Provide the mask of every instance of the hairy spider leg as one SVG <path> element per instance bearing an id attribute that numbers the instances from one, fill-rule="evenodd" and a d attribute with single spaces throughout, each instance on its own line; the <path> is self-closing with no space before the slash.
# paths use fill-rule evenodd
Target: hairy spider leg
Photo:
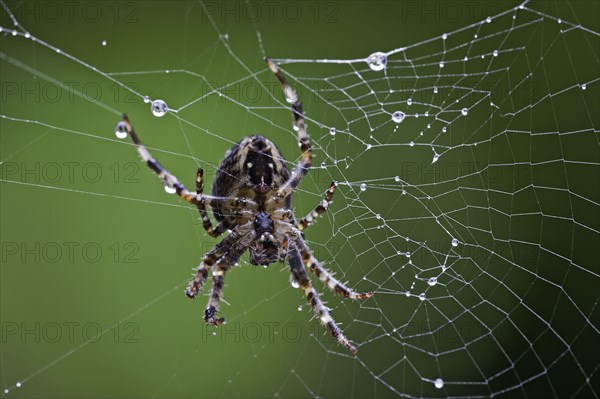
<path id="1" fill-rule="evenodd" d="M 244 197 L 217 197 L 201 194 L 194 194 L 187 190 L 185 186 L 179 181 L 177 177 L 161 166 L 157 160 L 153 158 L 148 150 L 142 143 L 132 126 L 126 114 L 123 114 L 123 120 L 128 134 L 132 139 L 138 152 L 142 159 L 148 166 L 151 170 L 155 172 L 162 181 L 164 186 L 174 189 L 181 198 L 192 204 L 198 206 L 201 201 L 208 204 L 212 207 L 220 205 L 226 209 L 234 208 L 237 209 L 243 209 L 247 208 L 255 210 L 259 208 L 257 203 Z"/>
<path id="2" fill-rule="evenodd" d="M 358 299 L 365 299 L 370 297 L 375 293 L 373 292 L 359 293 L 352 290 L 333 276 L 333 274 L 323 267 L 320 263 L 314 256 L 302 238 L 300 238 L 295 242 L 300 248 L 300 252 L 302 256 L 302 261 L 327 287 L 342 296 L 348 298 L 355 300 Z"/>
<path id="3" fill-rule="evenodd" d="M 296 91 L 287 82 L 285 78 L 273 61 L 269 58 L 265 58 L 269 67 L 278 79 L 281 85 L 287 101 L 293 105 L 291 107 L 294 118 L 294 128 L 298 133 L 298 138 L 301 151 L 301 157 L 299 162 L 294 168 L 289 179 L 280 187 L 274 200 L 280 202 L 292 192 L 300 183 L 307 173 L 312 164 L 312 149 L 307 132 L 302 105 L 298 98 Z"/>
<path id="4" fill-rule="evenodd" d="M 206 323 L 218 326 L 225 322 L 225 318 L 217 318 L 217 315 L 224 285 L 224 280 L 225 274 L 230 267 L 236 263 L 244 252 L 245 248 L 233 245 L 222 258 L 213 265 L 212 269 L 213 281 L 208 303 L 205 312 L 205 318 Z"/>
<path id="5" fill-rule="evenodd" d="M 213 265 L 219 261 L 223 256 L 231 245 L 234 237 L 233 238 L 230 234 L 217 244 L 212 250 L 205 254 L 200 264 L 196 269 L 196 274 L 193 280 L 191 281 L 186 290 L 186 295 L 190 298 L 195 298 L 201 290 L 208 275 L 208 270 L 212 269 Z"/>
<path id="6" fill-rule="evenodd" d="M 318 217 L 325 213 L 332 201 L 336 186 L 336 182 L 332 182 L 330 186 L 325 195 L 324 199 L 308 214 L 302 219 L 298 223 L 298 228 L 302 231 L 311 225 L 314 221 Z"/>
<path id="7" fill-rule="evenodd" d="M 196 191 L 197 195 L 201 199 L 197 202 L 197 206 L 201 217 L 202 218 L 203 226 L 207 233 L 212 237 L 217 237 L 222 234 L 225 230 L 225 228 L 221 222 L 219 222 L 214 230 L 207 211 L 206 210 L 206 202 L 203 196 L 203 168 L 198 168 L 196 180 Z"/>
<path id="8" fill-rule="evenodd" d="M 328 309 L 321 301 L 317 292 L 313 287 L 311 282 L 302 262 L 301 257 L 294 243 L 290 243 L 288 249 L 288 261 L 290 266 L 290 270 L 294 280 L 298 282 L 306 297 L 307 301 L 311 306 L 315 314 L 318 318 L 320 322 L 338 342 L 355 354 L 357 351 L 356 347 L 350 343 L 333 319 Z"/>

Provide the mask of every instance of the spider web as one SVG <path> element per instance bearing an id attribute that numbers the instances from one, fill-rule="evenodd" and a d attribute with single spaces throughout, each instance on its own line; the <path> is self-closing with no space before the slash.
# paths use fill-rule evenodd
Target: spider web
<path id="1" fill-rule="evenodd" d="M 5 397 L 194 397 L 266 396 L 287 397 L 484 397 L 495 396 L 554 397 L 598 397 L 599 339 L 600 262 L 597 246 L 600 233 L 599 50 L 598 19 L 582 24 L 586 12 L 571 3 L 494 5 L 494 12 L 465 23 L 413 24 L 412 37 L 385 24 L 401 6 L 383 2 L 382 10 L 359 11 L 357 16 L 320 29 L 342 30 L 349 42 L 361 17 L 369 28 L 366 38 L 347 47 L 318 43 L 321 34 L 291 23 L 272 24 L 254 14 L 262 3 L 233 3 L 231 15 L 247 15 L 233 22 L 216 3 L 178 3 L 165 10 L 158 2 L 136 3 L 102 26 L 85 21 L 72 27 L 74 38 L 89 34 L 95 50 L 86 50 L 43 26 L 23 21 L 22 3 L 2 3 L 2 154 L 2 360 L 1 387 Z M 200 255 L 217 243 L 205 234 L 194 210 L 164 192 L 149 171 L 126 163 L 138 157 L 131 145 L 114 137 L 112 130 L 124 110 L 153 154 L 191 189 L 194 169 L 204 167 L 209 188 L 224 151 L 244 136 L 258 131 L 278 144 L 291 166 L 299 157 L 289 109 L 277 82 L 261 59 L 271 55 L 302 99 L 316 160 L 294 199 L 296 216 L 302 216 L 319 202 L 331 181 L 339 183 L 332 206 L 306 234 L 311 248 L 331 271 L 358 291 L 375 291 L 377 295 L 360 303 L 339 299 L 314 279 L 314 284 L 359 352 L 353 357 L 325 334 L 299 292 L 287 283 L 286 267 L 252 268 L 246 258 L 228 274 L 221 311 L 229 323 L 216 332 L 200 324 L 205 298 L 190 304 L 182 299 L 189 266 L 197 265 Z M 21 248 L 73 240 L 73 232 L 100 245 L 134 243 L 139 252 L 138 262 L 123 266 L 124 255 L 106 256 L 94 268 L 80 259 L 77 267 L 63 255 L 55 265 L 41 249 L 41 261 Z M 43 174 L 46 166 L 66 159 L 84 166 L 93 159 L 106 174 L 115 160 L 120 175 L 101 182 L 75 178 L 54 180 Z M 86 335 L 52 342 L 43 329 L 58 320 L 62 332 L 67 320 L 92 320 L 101 327 Z M 160 25 L 164 12 L 184 22 L 153 39 L 136 37 L 134 27 L 119 23 L 139 14 L 143 27 Z M 164 99 L 170 110 L 163 119 L 151 116 L 148 102 Z M 122 326 L 135 322 L 137 345 L 123 345 Z M 311 11 L 323 21 L 330 10 L 346 10 L 335 3 Z M 101 382 L 95 382 L 81 370 L 100 370 Z M 57 89 L 65 95 L 55 102 L 44 88 Z M 129 167 L 135 172 L 133 184 L 124 184 Z M 50 298 L 41 305 L 34 290 Z M 64 386 L 75 372 L 79 382 Z M 40 321 L 37 332 L 22 333 Z M 68 226 L 59 233 L 53 226 L 64 223 Z M 91 94 L 96 84 L 102 95 Z"/>

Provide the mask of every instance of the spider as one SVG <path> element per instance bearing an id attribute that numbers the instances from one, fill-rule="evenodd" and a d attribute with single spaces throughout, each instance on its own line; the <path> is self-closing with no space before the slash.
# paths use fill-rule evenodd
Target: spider
<path id="1" fill-rule="evenodd" d="M 341 344 L 355 354 L 357 349 L 346 337 L 333 319 L 328 308 L 324 305 L 312 284 L 305 267 L 315 274 L 325 285 L 342 296 L 353 299 L 369 298 L 374 292 L 357 293 L 338 280 L 315 258 L 306 241 L 303 232 L 315 219 L 323 214 L 331 203 L 337 183 L 332 182 L 323 199 L 309 214 L 297 222 L 292 211 L 292 194 L 306 175 L 312 163 L 312 152 L 301 103 L 297 95 L 273 61 L 267 57 L 266 62 L 281 84 L 286 100 L 290 102 L 301 151 L 301 158 L 290 173 L 283 157 L 273 142 L 260 135 L 245 137 L 229 150 L 217 171 L 211 196 L 203 193 L 203 169 L 199 167 L 196 177 L 196 193 L 189 192 L 176 177 L 160 165 L 143 145 L 125 114 L 117 128 L 127 132 L 141 157 L 152 171 L 158 175 L 166 189 L 174 190 L 181 198 L 197 207 L 205 229 L 210 236 L 215 238 L 228 231 L 228 235 L 204 256 L 185 292 L 189 298 L 195 298 L 201 290 L 210 271 L 212 275 L 212 287 L 204 318 L 207 324 L 218 326 L 225 322 L 224 318 L 217 317 L 226 272 L 236 263 L 248 248 L 251 264 L 267 267 L 271 263 L 288 260 L 293 285 L 301 287 L 316 316 L 329 332 Z M 207 206 L 212 208 L 217 224 L 214 228 L 207 211 Z"/>

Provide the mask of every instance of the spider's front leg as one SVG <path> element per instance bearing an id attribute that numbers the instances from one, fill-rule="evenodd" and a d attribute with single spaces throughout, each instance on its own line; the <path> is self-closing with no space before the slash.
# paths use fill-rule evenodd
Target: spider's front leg
<path id="1" fill-rule="evenodd" d="M 357 351 L 356 347 L 350 342 L 333 319 L 328 309 L 320 299 L 318 293 L 314 288 L 303 265 L 300 254 L 294 243 L 290 243 L 288 249 L 288 259 L 292 276 L 294 280 L 298 282 L 306 297 L 307 301 L 311 306 L 315 314 L 333 337 L 341 344 L 355 354 Z"/>
<path id="2" fill-rule="evenodd" d="M 290 194 L 300 183 L 307 173 L 312 164 L 312 149 L 306 129 L 306 125 L 302 105 L 294 88 L 289 85 L 280 70 L 270 58 L 265 59 L 271 71 L 275 74 L 281 85 L 287 101 L 293 105 L 291 107 L 294 118 L 294 128 L 298 133 L 298 138 L 301 151 L 301 158 L 299 162 L 292 171 L 292 174 L 288 181 L 283 184 L 279 189 L 277 194 L 274 198 L 278 203 L 282 202 L 284 198 Z"/>
<path id="3" fill-rule="evenodd" d="M 127 115 L 123 114 L 123 123 L 128 134 L 132 139 L 139 154 L 143 160 L 151 170 L 155 172 L 162 181 L 164 186 L 174 190 L 182 198 L 188 202 L 196 205 L 198 202 L 196 195 L 190 193 L 180 181 L 171 173 L 160 165 L 157 160 L 153 158 L 148 150 L 141 142 L 130 122 Z"/>

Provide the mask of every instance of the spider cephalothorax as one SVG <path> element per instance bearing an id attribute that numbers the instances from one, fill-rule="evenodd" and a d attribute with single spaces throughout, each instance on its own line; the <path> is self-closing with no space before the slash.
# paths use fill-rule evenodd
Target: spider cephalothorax
<path id="1" fill-rule="evenodd" d="M 301 288 L 319 320 L 338 341 L 354 353 L 355 348 L 344 335 L 332 318 L 328 308 L 323 305 L 306 272 L 306 267 L 331 289 L 345 297 L 359 299 L 370 297 L 373 293 L 356 293 L 338 280 L 319 263 L 308 246 L 302 233 L 315 219 L 325 212 L 331 202 L 336 185 L 332 182 L 320 205 L 297 223 L 292 212 L 292 194 L 307 173 L 312 163 L 311 145 L 307 134 L 302 106 L 295 91 L 287 82 L 275 64 L 267 58 L 269 67 L 281 84 L 287 101 L 291 103 L 295 129 L 298 133 L 301 155 L 300 161 L 290 173 L 283 157 L 273 142 L 260 135 L 245 137 L 228 152 L 218 169 L 211 196 L 203 194 L 203 170 L 198 168 L 195 193 L 188 191 L 183 184 L 156 161 L 142 144 L 125 114 L 119 127 L 129 134 L 143 160 L 161 179 L 166 188 L 173 190 L 181 197 L 198 208 L 204 227 L 209 235 L 216 237 L 229 230 L 228 235 L 203 257 L 194 278 L 186 290 L 186 296 L 196 298 L 211 271 L 213 282 L 208 305 L 205 311 L 205 322 L 218 326 L 224 322 L 224 318 L 216 318 L 224 282 L 224 276 L 228 269 L 237 263 L 244 252 L 249 251 L 251 264 L 266 266 L 274 262 L 288 260 L 292 281 Z M 214 229 L 206 209 L 207 205 L 211 208 L 217 223 Z"/>

